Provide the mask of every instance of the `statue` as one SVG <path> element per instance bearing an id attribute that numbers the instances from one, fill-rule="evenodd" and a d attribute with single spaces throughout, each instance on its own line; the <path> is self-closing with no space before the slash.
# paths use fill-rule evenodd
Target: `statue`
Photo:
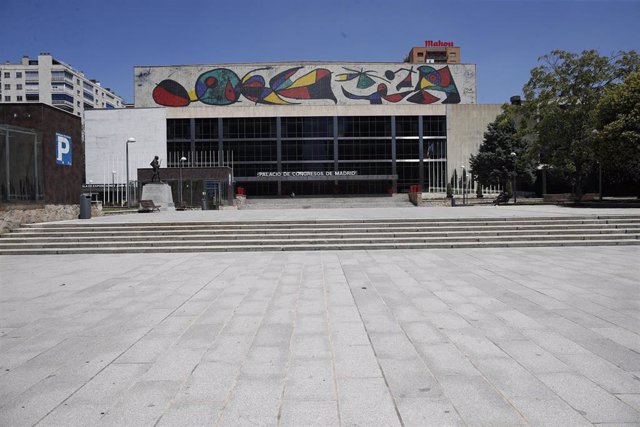
<path id="1" fill-rule="evenodd" d="M 160 166 L 159 157 L 156 155 L 150 164 L 153 170 L 153 175 L 151 181 L 152 182 L 160 182 L 159 172 Z"/>

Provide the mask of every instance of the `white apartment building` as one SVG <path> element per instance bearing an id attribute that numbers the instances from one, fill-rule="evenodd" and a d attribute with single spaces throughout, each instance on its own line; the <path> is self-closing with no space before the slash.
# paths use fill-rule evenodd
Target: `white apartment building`
<path id="1" fill-rule="evenodd" d="M 52 57 L 49 53 L 41 53 L 37 59 L 31 59 L 25 55 L 19 64 L 6 63 L 0 64 L 0 103 L 44 103 L 72 113 L 84 118 L 84 111 L 95 108 L 106 109 L 125 108 L 124 100 L 109 89 L 101 86 L 100 82 L 86 78 L 84 73 L 73 68 L 69 65 Z"/>

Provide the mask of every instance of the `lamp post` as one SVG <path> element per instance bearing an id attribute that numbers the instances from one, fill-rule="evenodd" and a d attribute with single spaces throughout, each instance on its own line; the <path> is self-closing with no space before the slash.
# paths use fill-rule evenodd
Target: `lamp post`
<path id="1" fill-rule="evenodd" d="M 517 155 L 515 152 L 511 152 L 511 156 L 513 160 L 513 188 L 512 190 L 514 199 L 514 203 L 515 205 L 517 201 L 516 190 L 516 176 L 517 178 L 516 161 Z"/>
<path id="2" fill-rule="evenodd" d="M 112 170 L 112 196 L 111 200 L 113 205 L 115 206 L 116 193 L 115 180 L 116 171 L 114 170 Z"/>
<path id="3" fill-rule="evenodd" d="M 600 159 L 598 161 L 597 159 L 598 169 L 598 185 L 599 201 L 603 201 L 602 190 L 602 167 Z M 599 133 L 599 129 L 593 129 L 592 132 L 594 139 L 596 139 L 596 144 L 598 144 L 598 142 L 597 138 Z"/>
<path id="4" fill-rule="evenodd" d="M 131 137 L 127 139 L 126 144 L 126 189 L 127 207 L 130 208 L 131 206 L 130 202 L 129 179 L 129 148 L 128 148 L 130 143 L 135 143 L 136 139 L 132 137 Z"/>
<path id="5" fill-rule="evenodd" d="M 182 172 L 182 168 L 183 162 L 187 160 L 184 156 L 180 158 L 179 167 L 179 173 L 180 179 L 179 184 L 180 188 L 179 195 L 180 208 L 182 209 L 183 205 L 183 193 Z"/>
<path id="6" fill-rule="evenodd" d="M 462 175 L 462 195 L 463 205 L 466 205 L 466 170 L 464 165 L 461 165 Z"/>

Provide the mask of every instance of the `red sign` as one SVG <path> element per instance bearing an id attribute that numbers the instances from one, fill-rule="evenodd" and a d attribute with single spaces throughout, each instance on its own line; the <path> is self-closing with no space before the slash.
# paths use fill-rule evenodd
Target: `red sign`
<path id="1" fill-rule="evenodd" d="M 436 40 L 438 41 L 430 40 L 426 40 L 425 43 L 425 47 L 454 47 L 454 43 L 451 41 L 446 41 Z"/>

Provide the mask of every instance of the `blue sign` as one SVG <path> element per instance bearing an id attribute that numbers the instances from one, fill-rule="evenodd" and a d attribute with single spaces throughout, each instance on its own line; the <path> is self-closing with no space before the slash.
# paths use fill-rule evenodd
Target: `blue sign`
<path id="1" fill-rule="evenodd" d="M 56 133 L 55 141 L 56 145 L 56 163 L 61 165 L 70 166 L 72 165 L 72 141 L 71 137 L 63 134 Z"/>

